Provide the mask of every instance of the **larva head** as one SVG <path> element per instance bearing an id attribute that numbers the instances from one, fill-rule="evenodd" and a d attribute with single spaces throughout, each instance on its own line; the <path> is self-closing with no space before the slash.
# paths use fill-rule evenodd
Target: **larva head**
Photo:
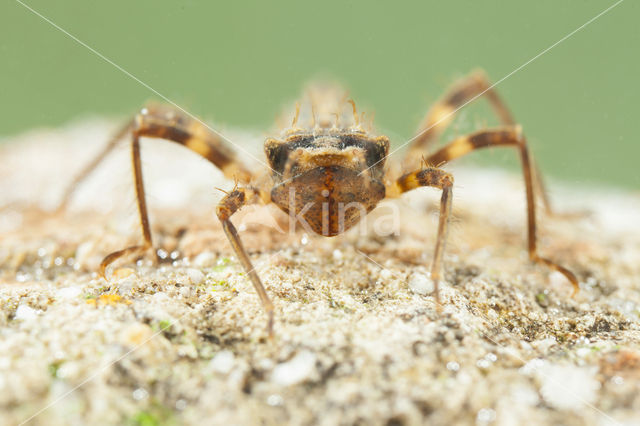
<path id="1" fill-rule="evenodd" d="M 385 197 L 385 187 L 383 181 L 385 160 L 389 149 L 389 140 L 385 136 L 371 137 L 361 131 L 357 132 L 338 130 L 306 133 L 302 132 L 291 135 L 284 140 L 268 139 L 265 143 L 265 152 L 271 168 L 274 185 L 270 196 L 275 204 L 308 226 L 311 231 L 326 236 L 334 236 L 350 228 L 377 205 L 379 201 Z"/>

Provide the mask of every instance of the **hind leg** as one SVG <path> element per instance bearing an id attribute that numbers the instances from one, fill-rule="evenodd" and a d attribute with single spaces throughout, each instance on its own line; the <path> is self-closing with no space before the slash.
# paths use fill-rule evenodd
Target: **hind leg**
<path id="1" fill-rule="evenodd" d="M 426 159 L 427 164 L 442 164 L 463 156 L 478 149 L 501 146 L 514 148 L 519 152 L 525 185 L 527 209 L 528 250 L 531 261 L 542 264 L 561 273 L 570 281 L 573 286 L 575 295 L 579 288 L 578 280 L 574 274 L 566 268 L 550 260 L 539 255 L 537 243 L 537 228 L 534 189 L 534 168 L 531 161 L 526 140 L 518 125 L 517 126 L 498 129 L 481 131 L 456 139 Z"/>
<path id="2" fill-rule="evenodd" d="M 513 126 L 517 124 L 511 112 L 482 70 L 477 70 L 454 84 L 448 92 L 430 108 L 420 126 L 417 135 L 413 137 L 405 158 L 405 163 L 416 167 L 416 160 L 422 157 L 451 123 L 460 109 L 469 103 L 481 97 L 487 100 L 502 125 L 507 126 Z M 535 193 L 541 198 L 547 215 L 570 218 L 584 216 L 585 212 L 571 213 L 556 213 L 553 208 L 541 174 L 534 160 L 530 157 L 530 161 L 533 166 L 533 180 Z M 438 167 L 437 163 L 429 163 Z"/>
<path id="3" fill-rule="evenodd" d="M 235 151 L 222 140 L 199 122 L 172 108 L 156 106 L 146 108 L 136 116 L 129 128 L 131 135 L 131 152 L 137 203 L 143 238 L 143 243 L 114 252 L 105 257 L 101 264 L 101 272 L 104 277 L 107 268 L 110 264 L 122 257 L 135 254 L 140 255 L 153 246 L 152 236 L 149 221 L 141 163 L 140 142 L 140 137 L 161 138 L 180 144 L 199 154 L 224 172 L 226 176 L 247 184 L 252 176 L 251 172 L 238 161 Z"/>

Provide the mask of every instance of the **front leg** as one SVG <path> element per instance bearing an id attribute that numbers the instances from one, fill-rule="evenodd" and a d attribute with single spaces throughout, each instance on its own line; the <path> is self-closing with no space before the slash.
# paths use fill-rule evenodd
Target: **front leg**
<path id="1" fill-rule="evenodd" d="M 243 189 L 237 189 L 227 195 L 221 200 L 216 209 L 216 214 L 221 222 L 225 233 L 233 249 L 250 279 L 259 297 L 267 315 L 267 330 L 270 337 L 273 337 L 274 308 L 272 303 L 241 241 L 237 231 L 230 219 L 233 214 L 245 205 L 259 201 L 266 201 L 269 196 L 254 189 L 247 188 Z"/>
<path id="2" fill-rule="evenodd" d="M 441 169 L 430 167 L 409 173 L 399 177 L 392 187 L 388 189 L 388 193 L 391 197 L 420 187 L 428 186 L 441 189 L 442 193 L 440 205 L 439 222 L 435 249 L 431 269 L 431 278 L 434 283 L 434 290 L 437 309 L 440 309 L 439 288 L 439 282 L 442 278 L 442 259 L 445 247 L 448 232 L 449 218 L 451 213 L 453 176 Z"/>

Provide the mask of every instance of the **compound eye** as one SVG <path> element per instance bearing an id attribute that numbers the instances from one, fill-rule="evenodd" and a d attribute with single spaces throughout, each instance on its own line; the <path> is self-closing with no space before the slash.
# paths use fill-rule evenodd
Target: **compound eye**
<path id="1" fill-rule="evenodd" d="M 289 155 L 289 149 L 288 145 L 281 141 L 272 138 L 268 138 L 265 142 L 264 146 L 265 154 L 269 162 L 271 167 L 275 172 L 279 173 L 283 173 L 286 162 Z"/>
<path id="2" fill-rule="evenodd" d="M 374 142 L 369 144 L 366 149 L 366 159 L 368 167 L 372 167 L 376 165 L 383 165 L 385 159 L 388 154 L 389 148 L 389 139 L 385 136 L 379 136 Z"/>
<path id="3" fill-rule="evenodd" d="M 384 151 L 384 155 L 386 156 L 387 155 L 389 150 L 390 144 L 388 137 L 384 136 L 381 136 L 376 139 L 376 143 L 380 145 Z"/>

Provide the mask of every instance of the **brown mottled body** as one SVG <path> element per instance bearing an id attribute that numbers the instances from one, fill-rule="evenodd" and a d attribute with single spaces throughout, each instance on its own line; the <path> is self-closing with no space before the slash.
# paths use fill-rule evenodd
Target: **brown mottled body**
<path id="1" fill-rule="evenodd" d="M 358 223 L 362 215 L 368 213 L 385 197 L 384 174 L 384 161 L 376 163 L 387 156 L 390 141 L 385 137 L 371 138 L 362 132 L 339 130 L 323 129 L 314 134 L 302 135 L 298 134 L 290 136 L 283 140 L 269 139 L 265 144 L 265 153 L 272 169 L 273 185 L 271 192 L 271 200 L 285 212 L 301 216 L 314 232 L 324 236 L 336 236 Z M 342 221 L 339 213 L 342 208 L 344 215 Z"/>
<path id="2" fill-rule="evenodd" d="M 414 170 L 395 178 L 386 164 L 389 148 L 388 137 L 371 135 L 371 127 L 365 130 L 353 102 L 336 86 L 312 86 L 306 93 L 304 105 L 298 104 L 291 125 L 277 137 L 266 139 L 264 149 L 271 172 L 272 181 L 270 187 L 257 187 L 253 173 L 239 162 L 234 150 L 217 135 L 199 121 L 169 107 L 151 106 L 144 109 L 112 139 L 103 151 L 78 176 L 65 194 L 63 205 L 67 202 L 77 186 L 100 162 L 122 137 L 130 132 L 136 192 L 144 243 L 112 253 L 103 260 L 100 270 L 104 276 L 109 264 L 126 255 L 140 254 L 153 246 L 147 211 L 141 165 L 139 138 L 143 136 L 169 140 L 183 145 L 205 158 L 243 186 L 227 194 L 219 203 L 216 212 L 231 245 L 252 282 L 268 315 L 268 332 L 272 333 L 274 307 L 242 244 L 230 217 L 245 205 L 258 202 L 274 204 L 317 234 L 328 237 L 338 235 L 356 224 L 384 198 L 393 197 L 420 187 L 432 187 L 441 190 L 439 225 L 431 267 L 431 277 L 434 282 L 436 302 L 439 308 L 438 282 L 442 279 L 442 263 L 451 211 L 453 177 L 438 166 L 484 147 L 510 146 L 518 150 L 521 159 L 527 198 L 528 247 L 531 260 L 545 265 L 564 274 L 577 291 L 579 282 L 569 270 L 537 254 L 535 195 L 541 196 L 549 211 L 549 205 L 540 176 L 531 159 L 525 138 L 506 107 L 481 72 L 476 72 L 460 82 L 439 102 L 430 109 L 403 162 Z M 426 155 L 426 149 L 444 130 L 460 107 L 481 95 L 488 100 L 505 127 L 481 131 L 456 139 L 431 155 Z"/>

